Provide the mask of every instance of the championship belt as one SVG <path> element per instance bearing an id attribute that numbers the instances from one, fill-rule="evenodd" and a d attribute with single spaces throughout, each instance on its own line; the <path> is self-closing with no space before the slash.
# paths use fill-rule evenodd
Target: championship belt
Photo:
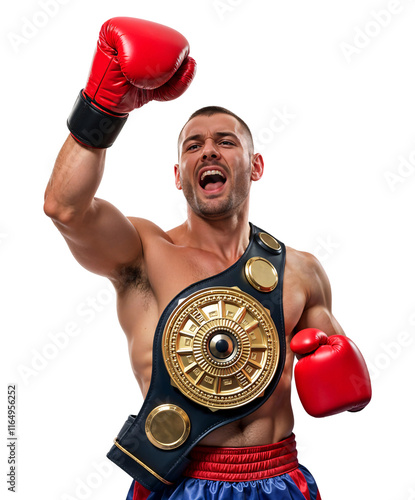
<path id="1" fill-rule="evenodd" d="M 259 408 L 273 392 L 279 381 L 285 362 L 285 338 L 282 296 L 282 287 L 285 259 L 285 246 L 269 234 L 251 224 L 250 242 L 242 257 L 231 267 L 219 274 L 191 285 L 185 289 L 171 301 L 161 315 L 154 337 L 152 375 L 149 389 L 139 414 L 128 418 L 106 456 L 149 490 L 157 491 L 175 482 L 189 463 L 187 456 L 192 448 L 212 430 L 244 417 Z"/>

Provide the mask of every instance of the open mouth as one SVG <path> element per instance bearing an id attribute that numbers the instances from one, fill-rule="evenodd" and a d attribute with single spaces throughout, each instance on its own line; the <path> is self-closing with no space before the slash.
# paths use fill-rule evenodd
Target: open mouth
<path id="1" fill-rule="evenodd" d="M 199 183 L 202 188 L 207 191 L 213 191 L 218 189 L 223 186 L 226 182 L 226 178 L 224 174 L 220 171 L 216 169 L 212 169 L 206 170 L 201 175 Z"/>

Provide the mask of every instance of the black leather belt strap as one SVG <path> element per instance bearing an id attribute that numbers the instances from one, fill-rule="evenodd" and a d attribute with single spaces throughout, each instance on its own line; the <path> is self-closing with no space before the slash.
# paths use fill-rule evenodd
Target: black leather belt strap
<path id="1" fill-rule="evenodd" d="M 161 315 L 154 337 L 153 354 L 152 377 L 148 393 L 138 415 L 131 415 L 124 424 L 107 456 L 111 460 L 146 488 L 155 491 L 175 482 L 189 463 L 187 456 L 192 448 L 205 436 L 214 429 L 244 417 L 259 408 L 268 398 L 277 386 L 285 364 L 285 338 L 282 295 L 282 290 L 285 261 L 285 246 L 267 233 L 251 224 L 250 242 L 242 257 L 231 267 L 219 274 L 191 285 L 184 290 L 172 300 Z M 185 395 L 172 384 L 163 357 L 162 342 L 165 325 L 182 300 L 199 291 L 205 290 L 215 286 L 226 287 L 236 287 L 253 298 L 269 311 L 277 331 L 280 351 L 275 374 L 263 393 L 251 401 L 236 408 L 225 408 L 212 411 L 207 406 L 197 403 Z M 146 423 L 150 414 L 163 405 L 169 405 L 180 410 L 190 418 L 188 434 L 183 443 L 173 449 L 161 449 L 150 441 L 146 432 Z M 273 289 L 263 290 L 247 270 L 247 263 L 250 259 L 266 261 L 272 264 L 278 275 L 277 286 Z"/>

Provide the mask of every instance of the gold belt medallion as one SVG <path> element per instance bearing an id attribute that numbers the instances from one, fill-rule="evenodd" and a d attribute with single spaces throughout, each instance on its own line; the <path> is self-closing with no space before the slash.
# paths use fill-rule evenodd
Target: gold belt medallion
<path id="1" fill-rule="evenodd" d="M 246 404 L 262 394 L 271 381 L 276 371 L 280 353 L 280 348 L 277 330 L 268 310 L 258 301 L 238 288 L 216 287 L 199 291 L 180 302 L 169 318 L 164 329 L 162 342 L 163 358 L 172 383 L 187 397 L 193 401 L 214 410 L 238 407 Z"/>

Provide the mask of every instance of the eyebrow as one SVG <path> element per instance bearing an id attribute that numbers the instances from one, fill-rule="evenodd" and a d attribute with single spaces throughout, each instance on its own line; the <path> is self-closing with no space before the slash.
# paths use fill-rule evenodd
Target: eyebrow
<path id="1" fill-rule="evenodd" d="M 216 137 L 220 138 L 225 137 L 229 137 L 229 136 L 233 138 L 240 144 L 240 140 L 237 135 L 232 132 L 228 131 L 218 131 L 213 134 L 215 138 Z M 196 140 L 202 140 L 204 135 L 200 134 L 195 134 L 193 135 L 188 137 L 183 141 L 182 146 L 182 147 L 188 142 L 190 142 Z"/>

